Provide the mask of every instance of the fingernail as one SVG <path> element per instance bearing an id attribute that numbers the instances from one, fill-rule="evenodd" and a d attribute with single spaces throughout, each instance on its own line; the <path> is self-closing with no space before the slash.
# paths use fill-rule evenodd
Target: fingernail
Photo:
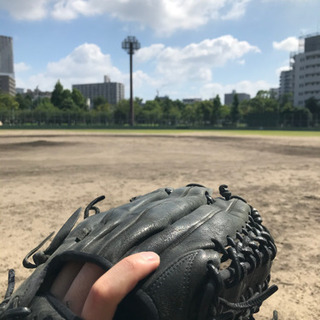
<path id="1" fill-rule="evenodd" d="M 159 260 L 159 256 L 155 253 L 150 251 L 151 252 L 141 252 L 140 255 L 144 260 L 149 261 L 157 261 Z"/>

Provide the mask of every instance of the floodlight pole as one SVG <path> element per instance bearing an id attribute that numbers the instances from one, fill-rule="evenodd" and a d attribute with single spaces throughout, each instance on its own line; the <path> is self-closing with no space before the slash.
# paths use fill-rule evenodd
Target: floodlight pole
<path id="1" fill-rule="evenodd" d="M 133 80 L 132 73 L 133 75 L 132 66 L 132 57 L 135 51 L 136 51 L 140 48 L 140 44 L 137 39 L 133 36 L 128 36 L 122 43 L 122 48 L 129 54 L 130 58 L 130 110 L 129 121 L 131 126 L 134 126 L 134 115 L 133 96 Z"/>
<path id="2" fill-rule="evenodd" d="M 134 126 L 134 114 L 133 97 L 133 65 L 132 67 L 133 61 L 133 54 L 132 43 L 130 43 L 130 55 L 129 53 L 130 59 L 130 125 L 133 126 Z"/>

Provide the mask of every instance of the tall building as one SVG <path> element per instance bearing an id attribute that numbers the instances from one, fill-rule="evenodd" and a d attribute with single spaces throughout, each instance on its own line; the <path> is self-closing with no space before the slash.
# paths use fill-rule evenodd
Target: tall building
<path id="1" fill-rule="evenodd" d="M 250 95 L 245 93 L 238 93 L 234 90 L 233 89 L 232 93 L 226 94 L 224 96 L 224 104 L 227 105 L 231 106 L 233 102 L 234 95 L 237 95 L 239 103 L 244 100 L 250 100 Z"/>
<path id="2" fill-rule="evenodd" d="M 304 40 L 304 44 L 303 51 L 292 55 L 293 61 L 293 89 L 294 99 L 293 103 L 296 106 L 304 107 L 305 101 L 312 97 L 320 100 L 320 34 L 315 34 L 317 35 L 308 36 L 300 40 Z"/>
<path id="3" fill-rule="evenodd" d="M 280 75 L 280 83 L 279 92 L 279 96 L 282 97 L 289 94 L 293 94 L 293 71 L 291 68 L 290 70 L 282 71 Z"/>
<path id="4" fill-rule="evenodd" d="M 15 85 L 15 79 L 12 77 L 8 75 L 0 75 L 0 93 L 9 93 L 9 94 L 14 96 L 16 94 Z"/>
<path id="5" fill-rule="evenodd" d="M 124 99 L 124 85 L 121 83 L 111 82 L 109 76 L 104 76 L 104 83 L 82 84 L 78 84 L 72 85 L 72 89 L 78 89 L 82 93 L 85 98 L 90 99 L 90 106 L 92 107 L 94 99 L 98 97 L 102 97 L 106 99 L 108 103 L 114 105 Z"/>
<path id="6" fill-rule="evenodd" d="M 0 36 L 0 92 L 5 92 L 15 96 L 15 83 L 14 75 L 13 52 L 13 42 L 11 37 L 4 36 Z"/>

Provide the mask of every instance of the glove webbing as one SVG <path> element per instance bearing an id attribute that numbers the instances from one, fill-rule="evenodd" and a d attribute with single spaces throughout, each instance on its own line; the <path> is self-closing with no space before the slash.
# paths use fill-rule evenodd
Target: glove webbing
<path id="1" fill-rule="evenodd" d="M 218 308 L 222 309 L 222 305 L 226 306 L 230 309 L 218 316 L 218 318 L 212 318 L 212 320 L 223 320 L 234 319 L 235 314 L 244 313 L 252 319 L 252 314 L 258 311 L 262 303 L 279 289 L 274 285 L 268 288 L 268 284 L 270 279 L 270 274 L 263 284 L 258 286 L 258 292 L 254 292 L 253 288 L 248 288 L 247 297 L 247 301 L 244 295 L 240 297 L 241 302 L 230 302 L 225 299 L 219 298 L 219 294 L 223 288 L 230 288 L 236 285 L 248 274 L 252 272 L 261 265 L 266 262 L 273 260 L 276 255 L 276 248 L 270 234 L 266 228 L 261 225 L 262 220 L 257 210 L 251 207 L 251 212 L 249 216 L 249 221 L 246 225 L 241 234 L 237 232 L 235 240 L 227 236 L 227 246 L 225 247 L 217 239 L 212 239 L 216 249 L 221 255 L 221 263 L 231 259 L 229 267 L 220 271 L 210 262 L 208 262 L 208 268 L 210 279 L 206 287 L 206 291 L 202 300 L 198 320 L 204 320 L 208 319 L 208 314 L 205 314 L 204 310 L 208 310 L 207 305 L 211 303 L 213 316 L 218 315 Z M 228 192 L 227 198 L 233 197 Z"/>

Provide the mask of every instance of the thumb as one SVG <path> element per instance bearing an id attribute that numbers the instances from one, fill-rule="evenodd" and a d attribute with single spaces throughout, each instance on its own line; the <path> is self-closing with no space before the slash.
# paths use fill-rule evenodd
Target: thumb
<path id="1" fill-rule="evenodd" d="M 118 305 L 125 296 L 135 287 L 138 282 L 144 278 L 158 267 L 160 263 L 160 258 L 155 252 L 141 252 L 127 257 L 120 261 L 104 274 L 95 282 L 90 291 L 83 307 L 81 316 L 87 320 L 111 320 L 113 317 Z"/>

